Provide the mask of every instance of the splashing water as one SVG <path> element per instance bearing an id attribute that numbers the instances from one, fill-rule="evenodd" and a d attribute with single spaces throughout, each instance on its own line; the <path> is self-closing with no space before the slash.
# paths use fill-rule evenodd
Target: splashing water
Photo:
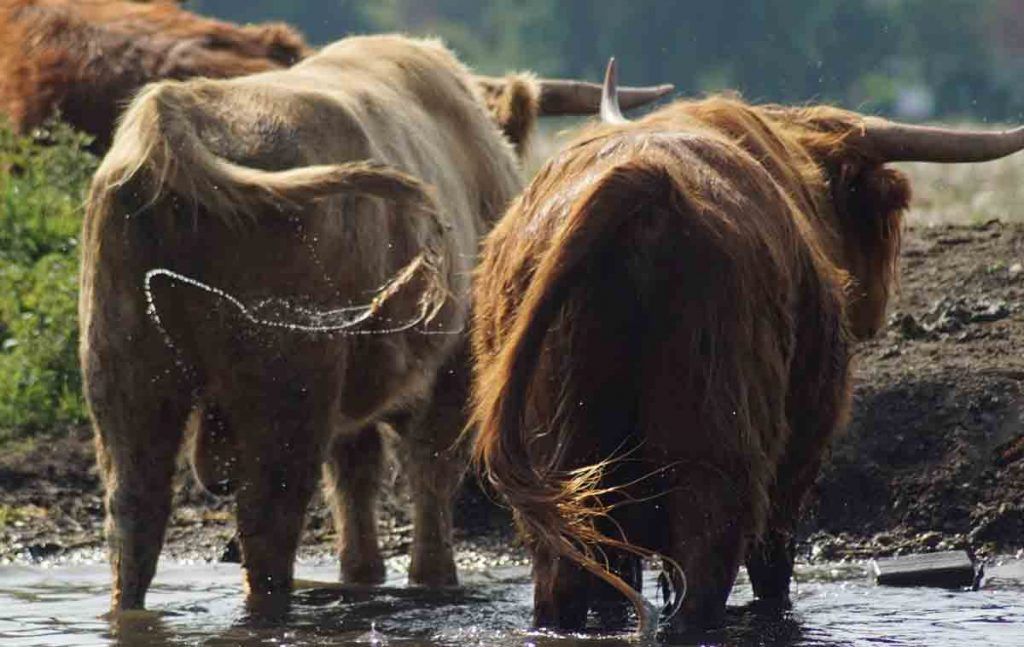
<path id="1" fill-rule="evenodd" d="M 361 637 L 360 642 L 364 642 L 375 647 L 387 645 L 388 641 L 386 636 L 377 630 L 376 626 L 376 622 L 371 622 L 370 631 L 365 634 Z"/>
<path id="2" fill-rule="evenodd" d="M 332 559 L 298 564 L 296 574 L 306 582 L 295 595 L 292 615 L 281 625 L 254 624 L 245 618 L 239 569 L 235 565 L 162 561 L 148 600 L 150 611 L 131 613 L 114 621 L 98 619 L 108 609 L 109 571 L 105 564 L 17 565 L 0 566 L 0 645 L 205 645 L 286 645 L 297 647 L 320 645 L 400 645 L 412 647 L 525 647 L 608 647 L 677 644 L 638 640 L 627 632 L 564 636 L 529 630 L 532 607 L 532 588 L 528 566 L 480 566 L 462 569 L 462 588 L 433 592 L 405 586 L 405 574 L 392 559 L 388 582 L 382 587 L 355 588 L 329 583 L 337 578 L 337 563 Z M 1019 647 L 1024 631 L 1024 560 L 1008 560 L 987 569 L 988 577 L 979 592 L 921 588 L 897 589 L 874 586 L 868 579 L 865 564 L 828 564 L 798 567 L 791 613 L 768 615 L 750 605 L 752 594 L 742 574 L 730 599 L 726 627 L 702 639 L 700 644 L 769 647 L 822 647 L 872 645 L 949 647 L 971 644 L 999 647 Z M 653 587 L 653 572 L 646 578 Z"/>
<path id="3" fill-rule="evenodd" d="M 369 329 L 356 329 L 371 321 L 378 315 L 385 302 L 420 268 L 423 262 L 413 261 L 394 278 L 379 289 L 375 298 L 367 305 L 349 306 L 327 310 L 314 310 L 300 307 L 290 309 L 300 319 L 296 321 L 285 321 L 267 318 L 259 313 L 276 305 L 272 300 L 265 300 L 250 307 L 236 297 L 221 289 L 198 280 L 165 268 L 152 269 L 145 273 L 143 287 L 147 305 L 147 312 L 167 338 L 167 333 L 160 318 L 152 288 L 153 279 L 164 277 L 212 295 L 232 306 L 246 321 L 254 325 L 297 332 L 354 335 L 387 335 L 411 330 L 421 324 L 425 326 L 431 322 L 440 310 L 444 303 L 425 297 L 421 298 L 419 310 L 415 316 L 406 321 L 390 327 Z M 415 331 L 420 334 L 458 335 L 464 330 L 431 330 L 423 328 Z"/>

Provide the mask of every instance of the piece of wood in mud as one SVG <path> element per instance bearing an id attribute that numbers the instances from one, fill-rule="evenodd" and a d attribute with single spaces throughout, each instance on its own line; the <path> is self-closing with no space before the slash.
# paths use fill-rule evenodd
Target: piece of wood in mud
<path id="1" fill-rule="evenodd" d="M 959 588 L 973 586 L 975 578 L 975 568 L 970 556 L 964 551 L 947 551 L 938 553 L 916 554 L 892 558 L 871 560 L 877 584 L 889 586 L 923 586 L 947 588 Z"/>

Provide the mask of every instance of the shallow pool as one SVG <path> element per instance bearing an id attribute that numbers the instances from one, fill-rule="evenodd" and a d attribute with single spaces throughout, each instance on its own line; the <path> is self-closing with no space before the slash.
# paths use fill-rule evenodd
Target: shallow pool
<path id="1" fill-rule="evenodd" d="M 324 584 L 336 578 L 337 566 L 327 561 L 302 562 L 296 576 L 308 581 L 296 595 L 293 613 L 284 625 L 261 626 L 246 619 L 243 609 L 238 565 L 163 561 L 148 598 L 150 611 L 124 615 L 115 621 L 102 619 L 108 600 L 108 570 L 103 563 L 38 566 L 0 566 L 0 645 L 266 645 L 280 646 L 368 644 L 421 646 L 474 645 L 514 646 L 638 644 L 628 636 L 551 636 L 529 632 L 531 589 L 525 566 L 492 567 L 463 573 L 463 588 L 445 593 L 429 593 L 403 587 L 404 576 L 396 570 L 386 586 L 371 590 L 333 589 Z M 1024 646 L 1024 561 L 1008 559 L 988 568 L 982 590 L 957 592 L 934 589 L 894 589 L 878 587 L 869 582 L 864 565 L 827 565 L 799 568 L 792 612 L 784 617 L 765 617 L 748 608 L 751 592 L 742 577 L 730 600 L 729 627 L 704 639 L 704 644 L 792 646 L 847 645 Z"/>

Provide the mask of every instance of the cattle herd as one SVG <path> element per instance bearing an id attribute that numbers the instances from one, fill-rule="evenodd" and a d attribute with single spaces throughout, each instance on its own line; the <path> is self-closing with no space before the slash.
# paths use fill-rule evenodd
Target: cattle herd
<path id="1" fill-rule="evenodd" d="M 803 500 L 849 408 L 851 346 L 879 330 L 895 275 L 910 184 L 888 161 L 978 162 L 1024 149 L 1024 131 L 966 132 L 906 125 L 826 106 L 752 105 L 732 96 L 680 99 L 632 122 L 619 111 L 664 97 L 672 87 L 618 88 L 613 62 L 603 86 L 520 74 L 494 78 L 474 74 L 439 42 L 396 35 L 349 37 L 315 51 L 284 24 L 241 27 L 192 15 L 170 1 L 0 0 L 0 109 L 16 129 L 28 131 L 55 112 L 92 135 L 103 160 L 92 182 L 83 225 L 80 305 L 81 363 L 104 485 L 114 610 L 141 608 L 154 573 L 171 507 L 176 457 L 187 443 L 196 477 L 211 492 L 235 495 L 247 604 L 256 613 L 277 614 L 286 608 L 306 507 L 321 482 L 337 523 L 342 580 L 369 585 L 384 580 L 375 509 L 382 468 L 382 433 L 397 437 L 414 509 L 409 583 L 437 588 L 456 584 L 451 501 L 469 462 L 510 506 L 533 561 L 535 625 L 560 630 L 623 622 L 633 608 L 643 629 L 698 630 L 720 623 L 737 570 L 745 563 L 757 598 L 785 608 L 794 560 L 793 534 Z M 586 127 L 525 185 L 519 162 L 539 116 L 599 114 L 602 119 Z M 641 593 L 642 563 L 652 557 L 662 562 L 666 607 L 656 610 Z"/>

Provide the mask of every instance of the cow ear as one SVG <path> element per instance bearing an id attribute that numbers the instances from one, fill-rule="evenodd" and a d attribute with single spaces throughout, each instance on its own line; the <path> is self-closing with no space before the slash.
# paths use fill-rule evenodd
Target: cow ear
<path id="1" fill-rule="evenodd" d="M 861 193 L 860 200 L 864 203 L 864 207 L 877 214 L 887 217 L 891 214 L 904 212 L 909 206 L 912 194 L 909 180 L 901 171 L 883 166 L 879 166 L 867 170 L 861 174 L 861 179 L 859 188 Z"/>
<path id="2" fill-rule="evenodd" d="M 540 88 L 535 78 L 528 74 L 513 74 L 502 78 L 486 77 L 474 77 L 485 104 L 493 119 L 509 141 L 515 148 L 517 154 L 521 159 L 538 119 L 540 107 Z"/>

